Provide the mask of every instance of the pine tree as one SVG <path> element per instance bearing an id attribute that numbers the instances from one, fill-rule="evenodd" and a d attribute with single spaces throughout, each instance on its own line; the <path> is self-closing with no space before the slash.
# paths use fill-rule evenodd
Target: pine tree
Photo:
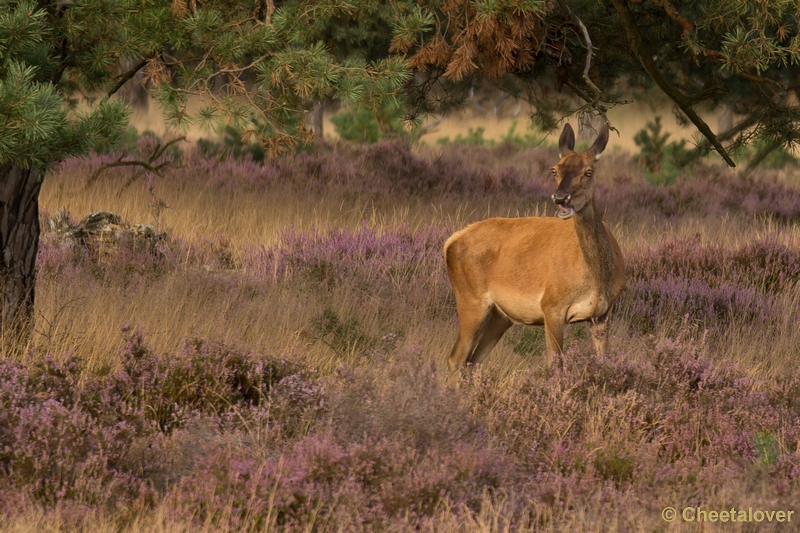
<path id="1" fill-rule="evenodd" d="M 438 109 L 447 96 L 458 100 L 465 82 L 471 86 L 481 79 L 489 79 L 507 91 L 520 93 L 531 101 L 542 124 L 554 126 L 552 118 L 581 111 L 603 114 L 612 106 L 623 103 L 628 95 L 619 93 L 620 80 L 629 88 L 656 86 L 675 103 L 681 119 L 694 125 L 707 140 L 698 147 L 702 151 L 712 146 L 732 166 L 729 150 L 758 139 L 768 148 L 797 146 L 800 142 L 800 15 L 797 0 L 513 0 L 430 0 L 398 14 L 391 49 L 408 60 L 422 81 L 413 103 L 422 113 Z M 727 104 L 743 119 L 727 132 L 714 133 L 696 110 Z M 585 103 L 576 109 L 550 95 L 538 98 L 536 90 L 523 91 L 544 83 L 554 84 L 558 92 L 565 86 Z"/>
<path id="2" fill-rule="evenodd" d="M 233 1 L 215 0 L 87 0 L 21 1 L 0 0 L 0 153 L 0 288 L 2 292 L 2 348 L 23 346 L 32 331 L 35 289 L 35 263 L 39 240 L 38 198 L 42 180 L 48 168 L 62 159 L 116 144 L 127 122 L 128 112 L 113 95 L 140 72 L 163 108 L 167 122 L 179 129 L 193 122 L 234 129 L 248 142 L 260 142 L 272 155 L 288 150 L 312 136 L 305 124 L 305 114 L 318 101 L 343 98 L 372 109 L 402 104 L 404 87 L 411 75 L 404 58 L 388 57 L 388 33 L 357 31 L 358 23 L 369 13 L 379 25 L 390 8 L 365 0 L 348 3 L 289 1 L 277 6 L 272 0 Z M 188 105 L 191 97 L 205 104 L 192 113 Z M 81 95 L 93 95 L 93 101 L 82 101 Z"/>
<path id="3" fill-rule="evenodd" d="M 42 177 L 49 166 L 65 157 L 84 153 L 92 148 L 117 142 L 127 118 L 124 106 L 105 99 L 88 112 L 81 112 L 69 95 L 77 88 L 98 89 L 111 74 L 107 67 L 114 61 L 113 43 L 119 28 L 113 22 L 125 14 L 111 3 L 93 2 L 80 7 L 61 0 L 43 6 L 30 1 L 0 3 L 0 119 L 3 123 L 0 133 L 0 240 L 0 287 L 2 291 L 2 344 L 4 348 L 27 338 L 32 328 L 35 287 L 35 265 L 39 237 L 38 198 Z M 97 23 L 109 14 L 108 23 Z"/>

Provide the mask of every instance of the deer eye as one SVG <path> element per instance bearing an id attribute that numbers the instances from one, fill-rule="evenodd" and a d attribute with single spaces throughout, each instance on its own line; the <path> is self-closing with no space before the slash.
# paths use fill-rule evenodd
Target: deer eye
<path id="1" fill-rule="evenodd" d="M 585 173 L 585 174 L 587 177 L 591 177 L 593 175 L 593 171 L 592 169 L 588 169 Z"/>
<path id="2" fill-rule="evenodd" d="M 558 175 L 557 174 L 557 172 L 555 168 L 552 168 L 551 170 L 551 174 L 554 176 Z"/>

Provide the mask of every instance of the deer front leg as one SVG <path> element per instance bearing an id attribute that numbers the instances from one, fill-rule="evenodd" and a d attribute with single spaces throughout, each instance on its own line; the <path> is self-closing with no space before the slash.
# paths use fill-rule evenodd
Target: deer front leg
<path id="1" fill-rule="evenodd" d="M 592 318 L 591 321 L 591 332 L 597 355 L 600 356 L 604 356 L 606 352 L 608 335 L 609 333 L 609 314 L 607 313 L 600 317 Z"/>
<path id="2" fill-rule="evenodd" d="M 552 364 L 555 356 L 562 353 L 563 342 L 564 322 L 563 317 L 556 313 L 545 314 L 544 322 L 546 347 L 546 362 L 549 368 Z"/>

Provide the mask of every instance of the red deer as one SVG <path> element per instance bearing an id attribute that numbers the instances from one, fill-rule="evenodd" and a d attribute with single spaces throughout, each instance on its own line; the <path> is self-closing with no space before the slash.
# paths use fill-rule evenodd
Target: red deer
<path id="1" fill-rule="evenodd" d="M 557 217 L 493 218 L 472 224 L 451 236 L 444 246 L 445 260 L 455 297 L 459 324 L 458 337 L 447 362 L 452 370 L 468 362 L 476 364 L 485 359 L 511 324 L 544 325 L 547 363 L 551 364 L 554 355 L 562 352 L 565 324 L 590 321 L 593 340 L 598 354 L 604 354 L 607 345 L 609 311 L 625 286 L 624 259 L 619 245 L 603 221 L 594 201 L 594 164 L 601 156 L 608 142 L 608 125 L 604 124 L 591 147 L 580 154 L 574 152 L 575 137 L 572 127 L 566 124 L 559 140 L 560 159 L 551 172 L 558 188 L 551 198 L 557 209 Z"/>

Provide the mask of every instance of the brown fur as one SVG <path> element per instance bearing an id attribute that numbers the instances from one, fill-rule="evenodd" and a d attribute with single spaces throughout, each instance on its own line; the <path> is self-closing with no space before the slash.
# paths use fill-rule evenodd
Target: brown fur
<path id="1" fill-rule="evenodd" d="M 562 198 L 567 194 L 575 214 L 568 219 L 536 217 L 518 218 L 493 218 L 473 224 L 451 236 L 445 244 L 445 259 L 455 296 L 459 322 L 459 334 L 448 361 L 451 370 L 467 362 L 478 363 L 488 355 L 508 328 L 514 323 L 545 326 L 548 365 L 562 349 L 564 324 L 591 320 L 593 338 L 597 352 L 603 354 L 607 345 L 609 311 L 625 286 L 624 260 L 618 244 L 595 208 L 593 197 L 594 189 L 593 166 L 605 147 L 608 137 L 606 126 L 590 149 L 579 155 L 573 152 L 574 134 L 568 124 L 560 140 L 561 159 L 552 172 Z"/>

